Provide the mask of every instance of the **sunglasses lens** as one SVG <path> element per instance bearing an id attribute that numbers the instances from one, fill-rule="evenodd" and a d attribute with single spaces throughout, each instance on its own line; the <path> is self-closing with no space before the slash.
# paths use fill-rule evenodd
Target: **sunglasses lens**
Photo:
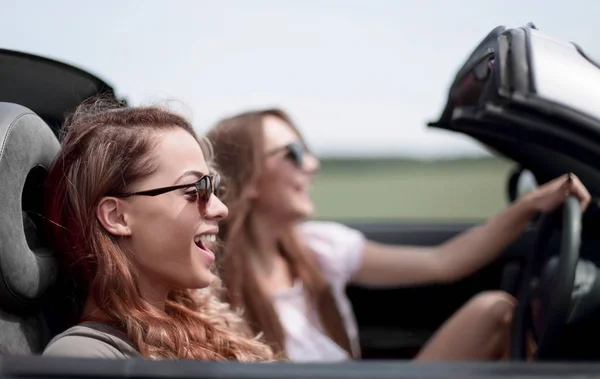
<path id="1" fill-rule="evenodd" d="M 295 143 L 288 146 L 288 152 L 287 157 L 298 167 L 302 167 L 303 163 L 304 153 L 304 147 L 299 143 Z"/>
<path id="2" fill-rule="evenodd" d="M 203 176 L 199 181 L 196 186 L 198 193 L 198 202 L 199 202 L 201 206 L 205 206 L 208 202 L 210 198 L 211 192 L 212 194 L 211 187 L 210 178 L 207 176 Z"/>
<path id="3" fill-rule="evenodd" d="M 216 197 L 220 197 L 221 195 L 220 183 L 220 179 L 219 175 L 215 175 L 212 182 L 212 192 Z"/>

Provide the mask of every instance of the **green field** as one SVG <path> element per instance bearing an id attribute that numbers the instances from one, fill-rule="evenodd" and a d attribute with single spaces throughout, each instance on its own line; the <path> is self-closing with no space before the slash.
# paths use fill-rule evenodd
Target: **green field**
<path id="1" fill-rule="evenodd" d="M 507 203 L 507 180 L 511 166 L 509 162 L 495 158 L 481 158 L 443 161 L 425 161 L 366 159 L 322 159 L 322 167 L 313 189 L 313 198 L 316 204 L 318 219 L 332 219 L 345 221 L 412 220 L 440 221 L 457 220 L 481 220 L 503 209 Z"/>

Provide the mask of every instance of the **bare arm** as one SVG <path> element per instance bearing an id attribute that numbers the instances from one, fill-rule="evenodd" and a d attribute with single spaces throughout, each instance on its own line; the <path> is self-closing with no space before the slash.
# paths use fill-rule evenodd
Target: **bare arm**
<path id="1" fill-rule="evenodd" d="M 351 281 L 368 286 L 391 286 L 454 281 L 466 277 L 497 258 L 503 250 L 515 241 L 523 232 L 532 218 L 539 212 L 552 211 L 562 204 L 567 194 L 572 194 L 579 198 L 584 210 L 589 203 L 591 197 L 579 179 L 565 175 L 550 182 L 521 198 L 506 209 L 480 226 L 475 227 L 457 236 L 438 246 L 430 247 L 399 246 L 387 245 L 369 241 L 365 245 L 362 265 Z"/>

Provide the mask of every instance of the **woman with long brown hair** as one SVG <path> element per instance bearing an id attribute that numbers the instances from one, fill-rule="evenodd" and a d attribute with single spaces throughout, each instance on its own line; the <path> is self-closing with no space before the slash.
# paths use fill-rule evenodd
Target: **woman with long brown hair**
<path id="1" fill-rule="evenodd" d="M 210 150 L 183 117 L 161 107 L 139 107 L 121 108 L 107 101 L 94 101 L 81 106 L 66 125 L 60 151 L 49 171 L 45 194 L 45 204 L 49 238 L 68 273 L 72 276 L 77 289 L 85 298 L 85 305 L 79 323 L 53 339 L 45 350 L 44 355 L 84 357 L 128 358 L 132 357 L 256 361 L 273 360 L 273 352 L 267 345 L 254 338 L 243 319 L 220 300 L 219 281 L 212 271 L 215 245 L 219 224 L 227 215 L 228 209 L 218 198 L 219 178 L 211 169 Z"/>
<path id="2" fill-rule="evenodd" d="M 590 201 L 590 195 L 574 174 L 559 177 L 528 194 L 482 225 L 435 247 L 391 246 L 366 240 L 360 232 L 333 222 L 305 222 L 314 212 L 309 190 L 320 163 L 307 149 L 299 131 L 285 112 L 277 108 L 244 113 L 221 121 L 208 134 L 215 150 L 215 161 L 224 176 L 226 192 L 223 198 L 231 213 L 220 229 L 225 246 L 222 256 L 222 275 L 231 304 L 243 308 L 247 319 L 256 333 L 263 332 L 269 344 L 293 361 L 329 361 L 360 357 L 356 326 L 345 288 L 349 282 L 367 286 L 385 287 L 454 281 L 466 277 L 497 258 L 503 249 L 518 238 L 529 222 L 537 213 L 550 211 L 561 205 L 569 192 L 578 197 L 584 210 Z M 416 357 L 421 360 L 489 360 L 506 356 L 512 314 L 516 300 L 502 290 L 479 293 L 448 320 Z M 356 201 L 370 201 L 368 195 Z"/>

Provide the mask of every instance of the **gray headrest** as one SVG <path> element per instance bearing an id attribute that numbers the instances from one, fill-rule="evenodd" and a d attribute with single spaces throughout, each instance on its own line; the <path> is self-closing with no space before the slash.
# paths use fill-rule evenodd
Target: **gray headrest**
<path id="1" fill-rule="evenodd" d="M 14 104 L 0 102 L 0 308 L 14 314 L 25 314 L 34 310 L 37 303 L 56 279 L 57 267 L 53 253 L 41 244 L 37 228 L 42 210 L 42 187 L 48 169 L 59 150 L 59 143 L 49 127 L 35 114 L 27 108 Z"/>

